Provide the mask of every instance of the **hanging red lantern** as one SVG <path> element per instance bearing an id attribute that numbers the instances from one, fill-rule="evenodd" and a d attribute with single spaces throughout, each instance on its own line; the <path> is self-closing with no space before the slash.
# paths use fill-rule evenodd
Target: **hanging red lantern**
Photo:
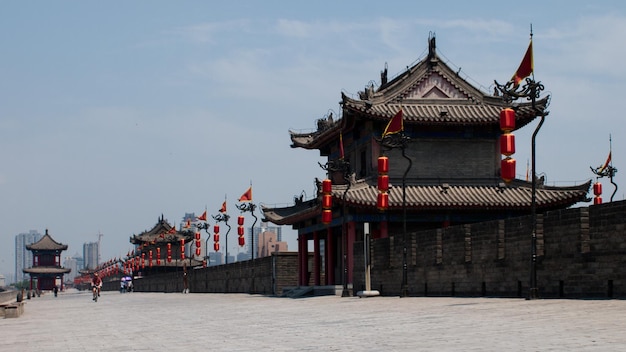
<path id="1" fill-rule="evenodd" d="M 159 247 L 157 247 L 156 252 L 156 264 L 159 265 L 161 264 L 161 248 Z"/>
<path id="2" fill-rule="evenodd" d="M 219 225 L 215 224 L 217 225 L 214 225 L 214 231 L 212 232 L 216 233 L 219 233 L 220 229 Z"/>
<path id="3" fill-rule="evenodd" d="M 322 183 L 322 193 L 331 193 L 332 191 L 332 181 L 329 179 L 324 179 Z"/>
<path id="4" fill-rule="evenodd" d="M 237 230 L 238 231 L 238 235 L 240 236 L 244 235 L 244 228 L 243 226 L 239 226 Z"/>
<path id="5" fill-rule="evenodd" d="M 151 250 L 149 250 L 149 267 L 152 267 L 153 257 L 153 251 Z"/>
<path id="6" fill-rule="evenodd" d="M 332 220 L 332 210 L 328 209 L 324 209 L 322 212 L 322 222 L 325 224 L 329 224 Z"/>
<path id="7" fill-rule="evenodd" d="M 380 193 L 379 192 L 377 199 L 377 208 L 381 210 L 384 210 L 388 208 L 389 204 L 389 202 L 388 193 L 384 192 Z"/>
<path id="8" fill-rule="evenodd" d="M 239 246 L 244 246 L 245 244 L 245 239 L 243 236 L 238 238 Z"/>
<path id="9" fill-rule="evenodd" d="M 215 233 L 214 236 L 214 242 L 219 242 L 220 236 L 220 234 L 219 233 Z"/>
<path id="10" fill-rule="evenodd" d="M 239 217 L 238 215 L 238 225 L 240 226 L 244 225 L 244 216 L 240 215 Z"/>
<path id="11" fill-rule="evenodd" d="M 322 224 L 329 224 L 332 220 L 332 183 L 330 179 L 324 179 L 322 186 L 323 193 L 322 200 Z"/>
<path id="12" fill-rule="evenodd" d="M 219 242 L 215 242 L 217 243 L 214 243 L 214 248 L 215 252 L 218 252 L 220 248 Z"/>
<path id="13" fill-rule="evenodd" d="M 200 247 L 196 247 L 195 252 L 196 256 L 200 256 L 201 254 L 201 249 Z"/>
<path id="14" fill-rule="evenodd" d="M 383 173 L 385 174 L 389 172 L 389 161 L 388 157 L 384 156 L 380 156 L 378 159 L 378 171 L 379 173 Z"/>
<path id="15" fill-rule="evenodd" d="M 602 184 L 599 182 L 595 182 L 593 186 L 593 191 L 595 196 L 600 196 L 602 193 Z"/>
<path id="16" fill-rule="evenodd" d="M 379 191 L 388 191 L 389 187 L 389 176 L 385 174 L 383 175 L 379 175 L 378 178 L 378 187 Z"/>
<path id="17" fill-rule="evenodd" d="M 515 112 L 513 109 L 509 108 L 505 108 L 501 110 L 500 115 L 500 129 L 506 132 L 514 131 L 515 127 Z"/>
<path id="18" fill-rule="evenodd" d="M 597 205 L 602 204 L 602 197 L 600 196 L 595 196 L 594 199 L 594 205 Z"/>
<path id="19" fill-rule="evenodd" d="M 197 232 L 196 231 L 195 236 L 196 241 L 201 239 L 201 236 L 200 232 Z"/>
<path id="20" fill-rule="evenodd" d="M 324 194 L 322 197 L 322 207 L 325 209 L 330 209 L 332 206 L 332 196 L 329 194 Z"/>
<path id="21" fill-rule="evenodd" d="M 171 250 L 172 245 L 171 243 L 167 243 L 167 262 L 170 263 L 171 263 L 172 259 L 172 248 Z"/>
<path id="22" fill-rule="evenodd" d="M 501 154 L 505 155 L 506 156 L 510 156 L 515 153 L 515 137 L 513 134 L 509 133 L 505 133 L 500 136 L 500 146 Z"/>
<path id="23" fill-rule="evenodd" d="M 516 169 L 516 159 L 509 157 L 504 158 L 506 159 L 502 159 L 501 164 L 501 176 L 504 181 L 508 183 L 514 179 L 515 179 Z"/>

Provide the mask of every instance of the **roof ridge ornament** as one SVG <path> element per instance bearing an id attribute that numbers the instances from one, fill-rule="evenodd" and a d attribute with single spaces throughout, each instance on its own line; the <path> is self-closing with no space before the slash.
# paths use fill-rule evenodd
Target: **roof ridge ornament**
<path id="1" fill-rule="evenodd" d="M 435 32 L 431 31 L 430 33 L 429 31 L 428 48 L 429 46 L 428 58 L 431 62 L 436 56 L 436 37 Z"/>

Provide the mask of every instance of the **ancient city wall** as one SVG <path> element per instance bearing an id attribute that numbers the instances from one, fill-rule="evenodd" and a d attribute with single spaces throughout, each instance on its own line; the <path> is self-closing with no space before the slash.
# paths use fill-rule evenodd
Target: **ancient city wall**
<path id="1" fill-rule="evenodd" d="M 409 296 L 478 296 L 523 297 L 528 295 L 530 277 L 532 220 L 529 216 L 504 220 L 458 226 L 407 234 L 407 279 Z M 626 202 L 621 201 L 601 205 L 548 212 L 537 217 L 537 285 L 540 297 L 589 298 L 626 298 Z M 403 264 L 404 234 L 396 234 L 388 238 L 373 240 L 370 251 L 372 263 L 371 275 L 372 289 L 378 290 L 384 295 L 399 295 L 401 291 Z M 354 285 L 355 291 L 364 289 L 364 265 L 363 242 L 355 243 L 355 266 Z"/>

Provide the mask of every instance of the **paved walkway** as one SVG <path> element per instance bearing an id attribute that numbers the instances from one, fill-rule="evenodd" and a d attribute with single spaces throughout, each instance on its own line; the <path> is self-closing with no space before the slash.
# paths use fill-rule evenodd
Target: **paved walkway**
<path id="1" fill-rule="evenodd" d="M 48 294 L 26 301 L 25 313 L 20 318 L 0 319 L 0 351 L 305 351 L 626 351 L 626 300 L 536 300 L 485 298 L 378 297 L 364 298 L 344 298 L 332 296 L 296 299 L 279 298 L 242 294 L 196 294 L 132 293 L 104 292 L 98 303 L 92 302 L 90 292 L 61 292 L 58 297 Z"/>

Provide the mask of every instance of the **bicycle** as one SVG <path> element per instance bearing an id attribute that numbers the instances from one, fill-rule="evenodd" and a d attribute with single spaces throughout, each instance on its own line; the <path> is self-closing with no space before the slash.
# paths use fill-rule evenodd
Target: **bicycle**
<path id="1" fill-rule="evenodd" d="M 92 300 L 96 302 L 97 302 L 98 298 L 100 294 L 100 289 L 99 287 L 94 285 L 93 287 L 92 285 L 93 298 Z"/>

